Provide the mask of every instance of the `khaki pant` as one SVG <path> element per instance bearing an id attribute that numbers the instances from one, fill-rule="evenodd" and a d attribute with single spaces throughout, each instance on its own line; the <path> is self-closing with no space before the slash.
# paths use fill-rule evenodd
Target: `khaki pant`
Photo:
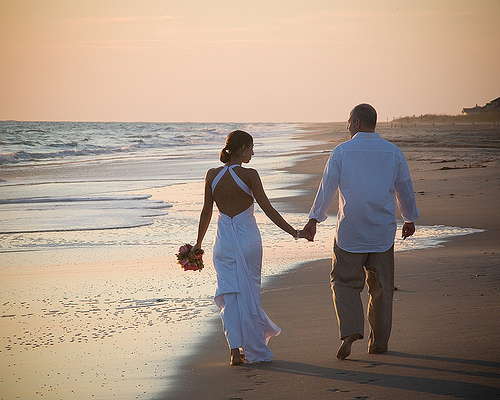
<path id="1" fill-rule="evenodd" d="M 333 267 L 331 273 L 331 283 L 335 308 L 338 320 L 341 339 L 354 334 L 358 334 L 364 337 L 364 313 L 360 294 L 364 290 L 365 280 L 368 286 L 369 300 L 367 313 L 370 329 L 370 333 L 368 346 L 370 350 L 381 352 L 387 351 L 392 323 L 392 309 L 394 289 L 394 246 L 385 252 L 379 253 L 353 253 L 341 250 L 335 242 L 334 247 Z"/>

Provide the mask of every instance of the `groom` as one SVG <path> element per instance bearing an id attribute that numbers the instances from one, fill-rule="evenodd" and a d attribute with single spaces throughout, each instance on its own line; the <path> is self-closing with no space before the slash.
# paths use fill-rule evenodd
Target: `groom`
<path id="1" fill-rule="evenodd" d="M 359 104 L 350 113 L 347 126 L 351 139 L 337 146 L 330 155 L 315 199 L 309 215 L 309 221 L 303 229 L 315 236 L 317 224 L 327 219 L 326 214 L 338 190 L 339 194 L 339 206 L 334 244 L 333 265 L 331 273 L 331 283 L 335 308 L 339 324 L 341 344 L 336 357 L 343 360 L 350 355 L 352 342 L 364 337 L 364 313 L 360 296 L 366 281 L 370 298 L 368 306 L 369 335 L 368 348 L 370 354 L 387 352 L 392 323 L 392 309 L 394 286 L 394 242 L 397 225 L 395 216 L 397 200 L 404 221 L 402 232 L 403 240 L 415 232 L 414 221 L 420 216 L 416 205 L 412 182 L 405 157 L 399 148 L 382 138 L 375 130 L 378 115 L 370 104 Z"/>

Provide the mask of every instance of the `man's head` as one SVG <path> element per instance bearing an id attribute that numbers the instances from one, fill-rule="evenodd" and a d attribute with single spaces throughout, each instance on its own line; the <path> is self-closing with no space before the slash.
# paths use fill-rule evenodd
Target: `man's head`
<path id="1" fill-rule="evenodd" d="M 364 103 L 360 104 L 353 108 L 349 115 L 347 128 L 350 133 L 352 138 L 357 132 L 374 132 L 375 130 L 377 119 L 377 114 L 375 109 L 369 104 Z"/>

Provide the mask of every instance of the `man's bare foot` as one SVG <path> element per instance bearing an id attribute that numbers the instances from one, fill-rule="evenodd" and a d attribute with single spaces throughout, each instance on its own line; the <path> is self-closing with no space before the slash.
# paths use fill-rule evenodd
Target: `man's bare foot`
<path id="1" fill-rule="evenodd" d="M 244 361 L 241 356 L 240 353 L 240 348 L 230 349 L 231 359 L 230 364 L 233 365 L 239 365 L 243 363 Z"/>
<path id="2" fill-rule="evenodd" d="M 384 351 L 380 351 L 372 349 L 369 349 L 368 353 L 371 354 L 383 354 L 387 352 L 386 350 Z"/>
<path id="3" fill-rule="evenodd" d="M 346 358 L 350 355 L 352 343 L 357 340 L 362 338 L 362 336 L 358 334 L 354 334 L 344 338 L 341 345 L 340 346 L 337 353 L 337 358 L 340 359 L 344 359 Z"/>

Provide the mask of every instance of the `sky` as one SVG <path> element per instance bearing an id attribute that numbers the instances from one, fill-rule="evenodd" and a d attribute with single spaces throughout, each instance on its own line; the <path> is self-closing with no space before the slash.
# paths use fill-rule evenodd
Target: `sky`
<path id="1" fill-rule="evenodd" d="M 191 122 L 328 122 L 345 121 L 349 112 L 356 104 L 368 102 L 377 109 L 380 122 L 407 115 L 436 114 L 460 114 L 462 108 L 483 105 L 500 96 L 500 0 L 245 0 L 0 0 L 0 120 Z"/>

